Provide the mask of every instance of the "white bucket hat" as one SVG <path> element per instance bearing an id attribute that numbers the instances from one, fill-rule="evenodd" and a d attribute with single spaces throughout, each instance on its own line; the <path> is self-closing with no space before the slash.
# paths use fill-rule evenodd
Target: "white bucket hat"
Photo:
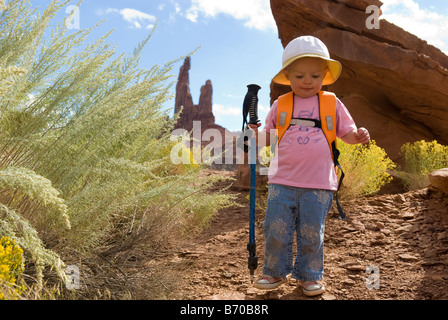
<path id="1" fill-rule="evenodd" d="M 284 76 L 284 69 L 298 59 L 306 57 L 314 57 L 323 59 L 327 61 L 328 71 L 323 81 L 323 85 L 328 85 L 334 83 L 338 78 L 342 70 L 342 66 L 337 60 L 330 59 L 330 55 L 328 50 L 324 43 L 318 38 L 311 36 L 302 36 L 294 39 L 285 47 L 282 58 L 282 70 L 274 77 L 273 81 L 276 83 L 286 85 L 290 85 L 290 81 Z"/>

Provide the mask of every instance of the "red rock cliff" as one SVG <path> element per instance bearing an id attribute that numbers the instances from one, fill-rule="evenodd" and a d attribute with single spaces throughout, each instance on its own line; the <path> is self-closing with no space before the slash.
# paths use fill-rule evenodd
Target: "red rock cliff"
<path id="1" fill-rule="evenodd" d="M 339 60 L 343 66 L 343 71 L 339 80 L 334 84 L 323 89 L 335 92 L 348 108 L 358 125 L 367 127 L 373 139 L 384 148 L 393 160 L 399 159 L 399 150 L 402 143 L 425 139 L 435 139 L 444 144 L 448 144 L 448 57 L 439 50 L 413 35 L 385 20 L 380 20 L 380 29 L 367 29 L 365 20 L 372 14 L 366 13 L 367 6 L 373 4 L 379 7 L 383 4 L 377 0 L 322 0 L 318 1 L 300 0 L 271 0 L 271 8 L 278 27 L 279 37 L 284 47 L 291 40 L 301 35 L 313 35 L 325 42 L 333 59 Z M 282 93 L 291 89 L 271 83 L 271 100 L 275 99 Z"/>

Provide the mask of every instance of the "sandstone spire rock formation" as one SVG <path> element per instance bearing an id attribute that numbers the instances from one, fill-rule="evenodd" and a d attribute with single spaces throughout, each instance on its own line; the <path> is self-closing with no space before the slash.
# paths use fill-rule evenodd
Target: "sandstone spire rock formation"
<path id="1" fill-rule="evenodd" d="M 195 105 L 190 91 L 189 74 L 191 66 L 191 59 L 189 56 L 185 58 L 184 63 L 180 69 L 176 89 L 174 112 L 180 115 L 174 129 L 183 129 L 188 132 L 194 131 L 194 122 L 199 123 L 201 131 L 201 142 L 202 147 L 209 147 L 213 149 L 213 156 L 215 151 L 223 152 L 221 161 L 217 160 L 213 163 L 215 168 L 224 169 L 236 169 L 236 142 L 237 134 L 230 132 L 223 127 L 215 123 L 215 119 L 212 108 L 213 104 L 213 90 L 211 81 L 207 80 L 200 90 L 199 104 Z M 230 154 L 230 159 L 226 159 L 226 154 Z M 193 132 L 193 139 L 198 137 L 194 137 L 195 133 Z M 205 134 L 206 129 L 210 131 Z"/>
<path id="2" fill-rule="evenodd" d="M 193 121 L 201 121 L 201 129 L 204 130 L 212 128 L 218 129 L 220 132 L 224 133 L 224 128 L 216 124 L 215 123 L 215 118 L 212 111 L 212 100 L 213 90 L 211 81 L 207 80 L 205 84 L 201 88 L 200 96 L 198 105 L 194 105 L 190 90 L 189 75 L 189 71 L 191 67 L 191 59 L 189 56 L 185 58 L 183 66 L 180 69 L 178 80 L 176 87 L 176 91 L 174 113 L 178 114 L 182 108 L 182 112 L 181 115 L 176 125 L 176 128 L 181 128 L 190 131 L 193 129 Z"/>
<path id="3" fill-rule="evenodd" d="M 270 0 L 272 12 L 277 25 L 280 39 L 283 46 L 296 37 L 303 35 L 312 35 L 321 39 L 327 46 L 332 57 L 342 63 L 343 69 L 340 79 L 334 84 L 324 88 L 337 94 L 347 107 L 359 126 L 367 127 L 376 143 L 384 148 L 393 161 L 399 160 L 399 152 L 402 144 L 423 139 L 428 140 L 436 139 L 443 144 L 448 144 L 448 58 L 443 52 L 408 32 L 383 19 L 379 20 L 380 29 L 370 29 L 365 25 L 369 15 L 365 9 L 370 5 L 381 7 L 382 3 L 377 0 L 323 0 L 319 1 L 297 0 Z M 271 83 L 271 101 L 275 100 L 279 95 L 290 90 L 290 88 Z"/>

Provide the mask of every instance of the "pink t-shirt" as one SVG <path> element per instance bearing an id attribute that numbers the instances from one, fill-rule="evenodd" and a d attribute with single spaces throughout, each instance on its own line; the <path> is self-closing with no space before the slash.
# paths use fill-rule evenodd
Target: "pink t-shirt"
<path id="1" fill-rule="evenodd" d="M 271 161 L 268 175 L 270 184 L 279 184 L 297 187 L 317 189 L 337 190 L 338 183 L 328 143 L 324 134 L 320 128 L 316 128 L 294 125 L 287 130 L 279 144 L 278 149 L 274 157 Z M 302 98 L 294 95 L 294 104 L 293 117 L 320 119 L 319 112 L 318 99 L 317 95 L 309 98 Z M 356 128 L 354 121 L 347 109 L 339 99 L 337 99 L 336 114 L 336 133 L 339 138 Z M 277 101 L 275 101 L 272 106 L 266 118 L 264 129 L 268 133 L 276 128 L 277 114 Z"/>

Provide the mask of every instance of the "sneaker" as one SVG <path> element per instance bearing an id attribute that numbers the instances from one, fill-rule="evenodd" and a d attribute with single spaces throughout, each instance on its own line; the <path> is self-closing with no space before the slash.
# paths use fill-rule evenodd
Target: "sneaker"
<path id="1" fill-rule="evenodd" d="M 300 282 L 301 287 L 302 285 L 303 294 L 307 296 L 314 296 L 322 294 L 325 290 L 325 288 L 323 284 L 318 281 L 312 281 L 308 282 Z"/>
<path id="2" fill-rule="evenodd" d="M 282 277 L 278 278 L 279 277 L 272 277 L 267 275 L 263 275 L 259 277 L 259 279 L 254 283 L 254 287 L 259 289 L 266 290 L 270 290 L 275 288 L 288 281 L 286 277 Z"/>

